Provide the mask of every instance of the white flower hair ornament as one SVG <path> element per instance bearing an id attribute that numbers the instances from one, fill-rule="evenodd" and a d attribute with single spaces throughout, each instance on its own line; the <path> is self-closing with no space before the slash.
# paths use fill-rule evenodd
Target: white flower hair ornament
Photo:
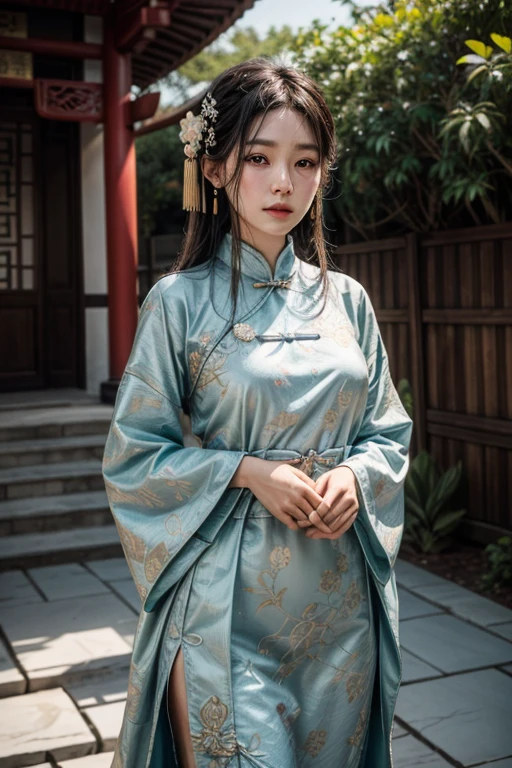
<path id="1" fill-rule="evenodd" d="M 187 112 L 185 118 L 180 120 L 180 138 L 185 145 L 184 150 L 186 157 L 184 164 L 183 209 L 189 211 L 201 211 L 206 214 L 206 203 L 204 181 L 204 175 L 202 175 L 202 201 L 200 194 L 198 179 L 199 171 L 197 156 L 203 140 L 203 132 L 207 131 L 205 142 L 205 153 L 209 154 L 209 147 L 216 144 L 214 128 L 212 124 L 216 121 L 218 112 L 215 108 L 216 102 L 211 93 L 207 93 L 201 104 L 201 114 L 196 116 L 191 110 Z M 217 214 L 217 204 L 216 189 L 215 192 L 213 213 Z"/>

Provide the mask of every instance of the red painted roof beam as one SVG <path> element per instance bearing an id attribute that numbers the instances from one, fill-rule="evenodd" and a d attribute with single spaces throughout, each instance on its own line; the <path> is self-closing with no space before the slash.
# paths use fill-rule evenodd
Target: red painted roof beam
<path id="1" fill-rule="evenodd" d="M 116 48 L 121 52 L 131 52 L 140 53 L 146 46 L 155 37 L 157 29 L 162 28 L 169 27 L 171 21 L 171 17 L 168 5 L 155 5 L 157 6 L 144 7 L 131 16 L 127 22 L 120 24 L 116 39 Z"/>
<path id="2" fill-rule="evenodd" d="M 69 41 L 49 40 L 33 38 L 20 38 L 0 36 L 0 49 L 17 50 L 57 57 L 85 59 L 101 59 L 102 55 L 102 46 L 97 44 L 88 43 L 76 41 Z"/>

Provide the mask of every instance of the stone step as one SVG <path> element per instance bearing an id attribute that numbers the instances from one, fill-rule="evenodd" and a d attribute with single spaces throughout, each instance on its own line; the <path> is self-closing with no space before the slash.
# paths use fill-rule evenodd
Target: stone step
<path id="1" fill-rule="evenodd" d="M 0 536 L 23 534 L 107 525 L 112 523 L 112 519 L 105 490 L 97 490 L 63 495 L 26 498 L 0 502 Z"/>
<path id="2" fill-rule="evenodd" d="M 44 565 L 118 557 L 122 555 L 122 549 L 115 525 L 103 525 L 62 531 L 55 531 L 5 536 L 0 539 L 0 571 L 5 571 L 14 568 L 28 568 Z"/>
<path id="3" fill-rule="evenodd" d="M 52 495 L 102 489 L 104 485 L 101 470 L 101 461 L 97 459 L 90 459 L 77 462 L 71 462 L 37 465 L 25 467 L 14 467 L 0 470 L 0 500 L 10 500 L 40 496 Z"/>
<path id="4" fill-rule="evenodd" d="M 102 459 L 106 438 L 106 433 L 96 435 L 85 435 L 55 438 L 8 441 L 0 444 L 0 469 L 21 466 L 28 466 L 53 463 L 72 462 L 91 459 Z"/>
<path id="5" fill-rule="evenodd" d="M 2 412 L 0 432 L 0 442 L 63 437 L 67 436 L 107 434 L 114 408 L 106 405 L 78 405 L 59 408 L 34 408 L 13 410 Z"/>

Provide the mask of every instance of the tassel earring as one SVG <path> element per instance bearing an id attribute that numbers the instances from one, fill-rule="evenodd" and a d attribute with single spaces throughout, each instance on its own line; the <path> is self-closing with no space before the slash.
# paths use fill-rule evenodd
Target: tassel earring
<path id="1" fill-rule="evenodd" d="M 204 174 L 200 174 L 202 175 L 201 187 L 202 185 L 202 213 L 206 215 L 206 202 L 205 183 L 205 179 Z"/>
<path id="2" fill-rule="evenodd" d="M 218 213 L 218 192 L 217 188 L 214 188 L 214 192 L 213 209 L 213 215 L 217 215 Z"/>
<path id="3" fill-rule="evenodd" d="M 184 175 L 183 198 L 183 209 L 189 211 L 199 211 L 201 208 L 200 189 L 198 181 L 198 164 L 196 159 L 187 158 L 184 162 Z"/>

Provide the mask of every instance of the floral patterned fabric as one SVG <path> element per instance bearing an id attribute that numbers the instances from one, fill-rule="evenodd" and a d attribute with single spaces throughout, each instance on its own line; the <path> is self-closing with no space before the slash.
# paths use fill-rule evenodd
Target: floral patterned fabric
<path id="1" fill-rule="evenodd" d="M 135 639 L 126 709 L 113 763 L 118 768 L 178 768 L 166 705 L 167 676 L 179 648 L 183 648 L 191 734 L 197 768 L 389 768 L 392 718 L 401 672 L 398 644 L 398 606 L 393 568 L 404 524 L 402 487 L 407 469 L 411 425 L 390 378 L 387 356 L 369 298 L 361 285 L 344 274 L 329 272 L 329 291 L 324 305 L 316 268 L 297 259 L 290 236 L 273 272 L 260 252 L 243 243 L 241 286 L 236 317 L 230 321 L 231 237 L 228 233 L 208 263 L 159 280 L 143 304 L 133 350 L 121 383 L 104 456 L 104 475 L 111 508 L 143 606 Z M 290 531 L 263 507 L 248 489 L 228 488 L 232 477 L 245 454 L 294 464 L 314 479 L 335 466 L 349 465 L 356 476 L 360 510 L 354 526 L 337 541 L 308 539 L 301 531 Z M 256 333 L 240 339 L 232 330 L 235 323 L 248 324 Z M 318 334 L 312 339 L 294 338 L 299 334 Z"/>

